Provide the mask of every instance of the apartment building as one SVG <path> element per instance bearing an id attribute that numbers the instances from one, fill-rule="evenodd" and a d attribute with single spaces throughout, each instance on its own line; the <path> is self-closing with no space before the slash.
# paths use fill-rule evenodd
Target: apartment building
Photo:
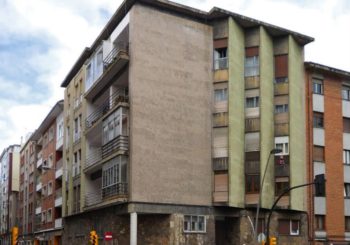
<path id="1" fill-rule="evenodd" d="M 310 37 L 218 8 L 206 12 L 167 1 L 125 0 L 92 45 L 84 50 L 61 84 L 65 88 L 64 111 L 65 138 L 63 150 L 64 168 L 68 170 L 63 182 L 63 209 L 64 223 L 63 244 L 80 244 L 88 242 L 88 232 L 94 229 L 102 240 L 106 232 L 111 232 L 113 241 L 122 244 L 253 244 L 253 221 L 261 190 L 261 210 L 258 231 L 263 233 L 267 214 L 276 197 L 287 187 L 306 183 L 306 124 L 303 47 L 314 39 Z M 283 198 L 273 216 L 270 232 L 282 243 L 307 244 L 306 189 L 298 189 Z M 262 191 L 260 185 L 265 168 L 267 169 Z"/>
<path id="2" fill-rule="evenodd" d="M 34 240 L 35 213 L 35 207 L 36 195 L 35 191 L 36 179 L 35 180 L 36 173 L 37 151 L 37 147 L 36 142 L 31 139 L 31 134 L 25 141 L 21 146 L 20 153 L 20 164 L 19 193 L 17 214 L 19 234 L 20 238 L 19 241 L 21 244 L 32 245 Z"/>
<path id="3" fill-rule="evenodd" d="M 326 182 L 326 191 L 324 197 L 310 189 L 308 193 L 310 236 L 315 244 L 348 244 L 350 240 L 350 126 L 350 72 L 345 71 L 319 64 L 308 62 L 305 63 L 306 75 L 307 118 L 308 124 L 307 134 L 308 146 L 308 177 L 311 181 L 316 174 L 325 174 Z"/>
<path id="4" fill-rule="evenodd" d="M 0 157 L 0 177 L 1 175 L 0 184 L 0 237 L 0 245 L 9 245 L 11 241 L 11 229 L 18 224 L 16 224 L 16 217 L 17 201 L 19 189 L 19 155 L 20 145 L 11 145 L 4 149 Z"/>
<path id="5" fill-rule="evenodd" d="M 31 137 L 32 141 L 36 142 L 37 160 L 35 166 L 35 177 L 36 181 L 35 192 L 35 210 L 34 243 L 40 245 L 57 245 L 61 244 L 62 226 L 62 178 L 64 170 L 62 166 L 63 134 L 64 130 L 63 119 L 63 101 L 58 101 L 53 107 L 46 117 Z"/>

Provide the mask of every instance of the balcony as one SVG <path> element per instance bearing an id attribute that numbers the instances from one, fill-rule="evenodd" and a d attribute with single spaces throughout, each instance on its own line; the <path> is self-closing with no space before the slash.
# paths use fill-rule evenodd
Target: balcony
<path id="1" fill-rule="evenodd" d="M 60 189 L 56 189 L 55 192 L 55 207 L 59 207 L 62 206 L 62 188 L 58 188 Z"/>
<path id="2" fill-rule="evenodd" d="M 56 161 L 56 166 L 55 170 L 56 168 L 55 174 L 55 178 L 58 179 L 62 178 L 63 172 L 62 166 L 63 162 L 63 159 L 60 159 L 57 163 Z"/>
<path id="3" fill-rule="evenodd" d="M 41 206 L 40 206 L 35 209 L 35 213 L 36 215 L 41 214 Z"/>
<path id="4" fill-rule="evenodd" d="M 37 182 L 36 187 L 36 191 L 39 192 L 41 191 L 42 187 L 41 178 L 37 178 L 36 184 Z"/>
<path id="5" fill-rule="evenodd" d="M 278 83 L 274 85 L 274 95 L 285 95 L 289 93 L 289 83 L 287 82 L 285 83 Z"/>
<path id="6" fill-rule="evenodd" d="M 289 135 L 289 123 L 278 123 L 277 125 L 276 123 L 274 127 L 275 131 L 275 136 L 285 136 Z"/>
<path id="7" fill-rule="evenodd" d="M 223 171 L 228 170 L 228 157 L 224 157 L 220 158 L 214 158 L 213 161 L 213 170 L 216 171 Z"/>
<path id="8" fill-rule="evenodd" d="M 57 218 L 59 219 L 55 219 L 55 227 L 56 229 L 61 228 L 62 228 L 62 218 Z"/>
<path id="9" fill-rule="evenodd" d="M 41 156 L 39 159 L 38 157 L 37 164 L 37 168 L 40 168 L 42 166 L 43 160 Z"/>
<path id="10" fill-rule="evenodd" d="M 96 123 L 105 115 L 114 108 L 122 103 L 126 106 L 128 106 L 129 99 L 127 89 L 125 88 L 126 89 L 121 89 L 119 90 L 111 96 L 109 97 L 100 105 L 87 117 L 86 122 L 86 129 L 90 128 Z"/>
<path id="11" fill-rule="evenodd" d="M 214 69 L 216 70 L 227 69 L 228 67 L 228 57 L 225 57 L 221 58 L 216 58 L 214 61 Z"/>
<path id="12" fill-rule="evenodd" d="M 73 143 L 75 143 L 79 141 L 81 137 L 81 131 L 77 132 L 74 132 L 73 139 Z"/>
<path id="13" fill-rule="evenodd" d="M 118 135 L 120 136 L 118 136 L 104 145 L 102 147 L 102 158 L 105 158 L 109 156 L 114 152 L 118 150 L 123 151 L 127 151 L 128 149 L 128 136 Z"/>
<path id="14" fill-rule="evenodd" d="M 255 132 L 260 130 L 260 118 L 249 118 L 245 119 L 245 132 Z"/>
<path id="15" fill-rule="evenodd" d="M 101 160 L 102 160 L 102 149 L 100 148 L 93 148 L 95 149 L 91 149 L 89 154 L 87 158 L 86 159 L 85 168 L 88 168 L 96 164 Z"/>
<path id="16" fill-rule="evenodd" d="M 105 198 L 115 196 L 126 196 L 128 192 L 128 187 L 127 183 L 117 183 L 110 186 L 106 187 L 102 189 L 102 198 Z"/>
<path id="17" fill-rule="evenodd" d="M 128 47 L 128 43 L 122 42 L 118 42 L 115 46 L 103 61 L 103 72 L 101 76 L 97 80 L 93 82 L 92 86 L 89 88 L 85 94 L 85 99 L 92 100 L 96 96 L 97 96 L 99 92 L 105 88 L 108 84 L 125 66 L 129 61 Z"/>

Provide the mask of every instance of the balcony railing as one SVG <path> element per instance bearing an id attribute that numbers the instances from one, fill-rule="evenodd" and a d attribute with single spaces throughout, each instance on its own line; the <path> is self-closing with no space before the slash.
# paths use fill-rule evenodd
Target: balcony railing
<path id="1" fill-rule="evenodd" d="M 228 170 L 228 157 L 224 157 L 222 158 L 214 158 L 213 161 L 213 170 L 215 171 Z"/>
<path id="2" fill-rule="evenodd" d="M 85 206 L 91 206 L 102 202 L 102 197 L 100 192 L 95 193 L 95 192 L 93 193 L 87 193 L 85 196 Z"/>
<path id="3" fill-rule="evenodd" d="M 110 97 L 109 97 L 92 113 L 87 117 L 86 122 L 86 127 L 87 129 L 93 126 L 100 118 L 106 114 L 116 105 L 120 102 L 123 102 L 128 103 L 128 95 L 126 89 L 124 90 L 119 90 Z"/>
<path id="4" fill-rule="evenodd" d="M 118 150 L 122 150 L 127 151 L 128 149 L 128 136 L 118 135 L 120 136 L 118 136 L 104 145 L 102 147 L 102 158 L 104 158 L 110 155 L 115 151 Z"/>
<path id="5" fill-rule="evenodd" d="M 119 195 L 127 195 L 128 191 L 128 187 L 127 183 L 116 183 L 116 184 L 106 187 L 105 186 L 102 190 L 102 198 L 104 198 Z"/>
<path id="6" fill-rule="evenodd" d="M 228 67 L 228 58 L 226 57 L 222 58 L 218 58 L 214 60 L 214 66 L 215 70 L 223 69 L 227 69 Z"/>
<path id="7" fill-rule="evenodd" d="M 103 62 L 104 66 L 104 70 L 108 69 L 109 66 L 117 60 L 117 57 L 121 54 L 128 54 L 128 43 L 122 42 L 118 42 L 114 48 L 112 50 L 106 57 Z"/>
<path id="8" fill-rule="evenodd" d="M 91 151 L 86 160 L 86 166 L 85 166 L 86 168 L 91 166 L 95 164 L 101 160 L 102 158 L 102 149 L 100 148 L 95 148 L 95 150 Z"/>

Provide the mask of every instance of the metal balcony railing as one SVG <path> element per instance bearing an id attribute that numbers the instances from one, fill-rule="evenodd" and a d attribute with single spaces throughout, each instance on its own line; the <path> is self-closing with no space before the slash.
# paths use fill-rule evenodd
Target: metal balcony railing
<path id="1" fill-rule="evenodd" d="M 213 170 L 216 171 L 228 170 L 228 157 L 223 157 L 221 158 L 214 158 L 213 161 Z"/>
<path id="2" fill-rule="evenodd" d="M 85 194 L 85 205 L 86 207 L 94 205 L 102 202 L 102 197 L 100 192 L 92 192 L 94 193 L 89 193 Z"/>
<path id="3" fill-rule="evenodd" d="M 87 129 L 93 126 L 103 115 L 107 114 L 110 110 L 111 109 L 120 102 L 123 102 L 128 103 L 128 95 L 127 88 L 119 90 L 111 96 L 106 99 L 98 108 L 87 117 L 86 122 L 86 127 Z"/>
<path id="4" fill-rule="evenodd" d="M 101 148 L 94 148 L 96 149 L 90 152 L 90 153 L 86 159 L 86 163 L 85 168 L 89 167 L 95 164 L 101 160 L 102 158 L 102 152 Z"/>
<path id="5" fill-rule="evenodd" d="M 104 145 L 102 147 L 102 158 L 104 158 L 110 155 L 115 151 L 118 150 L 122 150 L 127 151 L 128 149 L 128 136 L 118 135 L 120 136 L 118 136 Z"/>
<path id="6" fill-rule="evenodd" d="M 228 67 L 228 58 L 226 57 L 222 58 L 218 58 L 214 60 L 214 66 L 215 70 L 223 69 L 227 69 Z"/>
<path id="7" fill-rule="evenodd" d="M 128 191 L 128 184 L 126 183 L 116 183 L 116 184 L 108 186 L 109 187 L 103 187 L 102 190 L 102 198 L 103 198 L 120 195 L 127 195 Z"/>
<path id="8" fill-rule="evenodd" d="M 112 50 L 106 57 L 103 62 L 104 66 L 104 70 L 108 69 L 108 67 L 116 61 L 118 56 L 122 54 L 128 54 L 128 43 L 124 42 L 118 42 Z"/>

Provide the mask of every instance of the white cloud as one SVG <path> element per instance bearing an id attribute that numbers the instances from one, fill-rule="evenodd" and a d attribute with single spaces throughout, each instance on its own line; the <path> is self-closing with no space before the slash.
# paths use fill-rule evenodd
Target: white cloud
<path id="1" fill-rule="evenodd" d="M 44 40 L 43 44 L 48 45 L 47 49 L 39 52 L 34 52 L 28 60 L 23 61 L 19 55 L 17 62 L 15 55 L 8 54 L 4 57 L 0 57 L 0 64 L 3 65 L 5 61 L 13 63 L 12 68 L 30 73 L 34 70 L 37 74 L 35 84 L 39 84 L 50 89 L 45 92 L 46 100 L 40 102 L 26 104 L 15 98 L 0 98 L 0 109 L 5 112 L 0 116 L 0 149 L 14 143 L 18 143 L 21 136 L 36 129 L 54 104 L 63 97 L 63 91 L 60 84 L 84 48 L 91 45 L 107 21 L 106 15 L 111 16 L 123 0 L 60 0 L 6 0 L 0 2 L 0 45 L 9 45 L 14 38 L 25 40 Z M 255 0 L 222 0 L 218 1 L 210 0 L 176 0 L 176 2 L 192 6 L 207 11 L 216 6 L 244 15 L 299 32 L 316 38 L 315 42 L 306 46 L 306 60 L 312 61 L 350 71 L 350 63 L 348 59 L 350 55 L 350 34 L 349 30 L 350 16 L 350 5 L 348 0 Z M 0 78 L 0 90 L 14 90 L 19 97 L 27 96 L 37 97 L 33 94 L 28 92 L 34 83 L 24 76 L 21 82 L 11 80 L 5 77 Z"/>

